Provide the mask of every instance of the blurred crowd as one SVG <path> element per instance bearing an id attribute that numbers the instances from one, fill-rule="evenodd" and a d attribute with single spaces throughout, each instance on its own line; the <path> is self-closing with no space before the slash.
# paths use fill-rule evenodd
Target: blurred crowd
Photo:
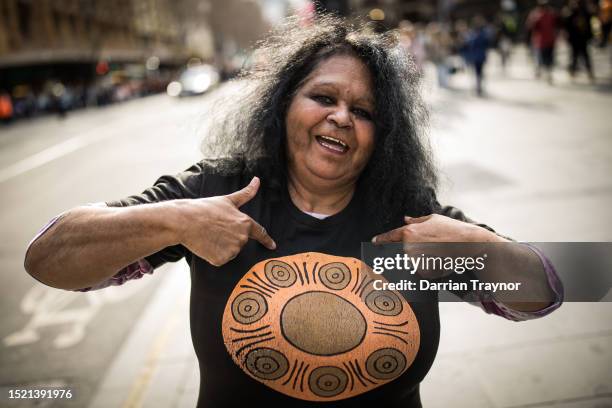
<path id="1" fill-rule="evenodd" d="M 590 54 L 590 45 L 596 45 L 602 48 L 607 47 L 610 35 L 612 0 L 602 0 L 599 4 L 586 0 L 569 0 L 560 10 L 551 6 L 548 0 L 539 0 L 536 7 L 531 10 L 524 21 L 518 21 L 518 17 L 510 13 L 498 15 L 494 20 L 488 21 L 481 15 L 476 15 L 470 20 L 457 20 L 451 23 L 432 22 L 425 24 L 402 21 L 399 25 L 401 43 L 407 52 L 412 55 L 418 68 L 422 70 L 425 63 L 430 61 L 436 68 L 437 80 L 440 87 L 448 89 L 450 79 L 455 72 L 469 69 L 474 75 L 475 90 L 478 95 L 483 95 L 484 68 L 487 61 L 488 52 L 492 50 L 498 54 L 504 71 L 510 58 L 514 44 L 525 40 L 532 54 L 535 68 L 535 75 L 538 79 L 544 72 L 548 81 L 552 84 L 552 70 L 555 64 L 555 46 L 560 39 L 566 41 L 570 50 L 570 55 L 567 68 L 572 78 L 583 68 L 591 81 L 596 80 Z"/>
<path id="2" fill-rule="evenodd" d="M 567 42 L 570 48 L 570 60 L 568 66 L 568 70 L 571 77 L 575 77 L 580 67 L 584 68 L 589 78 L 593 82 L 595 78 L 590 52 L 589 45 L 595 38 L 595 31 L 598 31 L 598 46 L 605 49 L 609 41 L 612 12 L 612 0 L 601 0 L 599 10 L 593 2 L 581 0 L 570 0 L 562 10 L 557 10 L 551 6 L 547 0 L 540 0 L 538 5 L 529 15 L 527 21 L 531 49 L 536 63 L 536 76 L 540 78 L 541 72 L 545 71 L 547 79 L 552 84 L 552 71 L 555 61 L 555 47 L 560 33 Z"/>

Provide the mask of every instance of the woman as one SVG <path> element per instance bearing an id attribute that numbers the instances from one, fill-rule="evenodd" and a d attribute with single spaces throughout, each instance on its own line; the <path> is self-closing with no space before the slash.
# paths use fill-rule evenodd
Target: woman
<path id="1" fill-rule="evenodd" d="M 35 238 L 26 255 L 26 271 L 47 285 L 70 290 L 93 290 L 143 276 L 161 264 L 186 258 L 191 268 L 190 329 L 201 372 L 199 406 L 234 406 L 242 402 L 310 406 L 315 402 L 330 402 L 335 406 L 362 406 L 369 403 L 409 407 L 420 407 L 419 384 L 433 363 L 439 338 L 437 292 L 429 302 L 408 303 L 398 292 L 373 290 L 372 274 L 359 266 L 361 242 L 505 241 L 490 230 L 471 223 L 456 209 L 440 207 L 435 198 L 435 174 L 426 148 L 421 139 L 427 117 L 418 93 L 419 77 L 413 63 L 403 54 L 392 34 L 380 35 L 327 16 L 312 26 L 300 27 L 292 21 L 257 50 L 257 61 L 264 61 L 247 74 L 244 93 L 213 131 L 206 152 L 225 159 L 203 161 L 174 177 L 164 176 L 143 193 L 101 206 L 78 207 L 59 216 Z M 542 302 L 525 304 L 482 303 L 488 310 L 516 320 L 544 315 L 560 305 L 560 290 L 549 269 L 542 270 L 539 256 L 527 247 L 508 255 L 533 266 L 533 276 L 522 277 L 529 290 L 540 293 Z"/>

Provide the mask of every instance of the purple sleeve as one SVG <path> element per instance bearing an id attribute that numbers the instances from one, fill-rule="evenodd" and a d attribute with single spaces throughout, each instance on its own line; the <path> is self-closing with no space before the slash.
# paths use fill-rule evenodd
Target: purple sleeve
<path id="1" fill-rule="evenodd" d="M 129 265 L 122 269 L 115 275 L 91 287 L 73 290 L 75 291 L 84 292 L 101 289 L 111 286 L 119 286 L 130 280 L 138 279 L 142 278 L 146 274 L 153 274 L 154 269 L 147 260 L 143 258 Z"/>
<path id="2" fill-rule="evenodd" d="M 32 240 L 30 241 L 26 250 L 26 256 L 32 244 L 37 240 L 45 233 L 54 225 L 55 225 L 58 220 L 62 218 L 65 213 L 61 213 L 53 218 L 39 230 Z"/>
<path id="3" fill-rule="evenodd" d="M 153 266 L 145 259 L 143 258 L 129 265 L 122 269 L 113 276 L 91 287 L 73 290 L 73 291 L 84 292 L 101 289 L 110 286 L 119 286 L 130 280 L 139 279 L 146 274 L 152 274 L 154 270 Z M 43 235 L 61 219 L 65 213 L 61 213 L 49 221 L 35 236 L 30 242 L 26 251 L 26 255 L 33 243 Z M 106 203 L 95 203 L 87 205 L 100 206 L 106 206 Z"/>
<path id="4" fill-rule="evenodd" d="M 476 300 L 479 306 L 488 313 L 497 315 L 513 321 L 522 321 L 534 319 L 545 316 L 549 314 L 560 307 L 563 301 L 564 293 L 563 285 L 558 276 L 553 265 L 547 257 L 536 247 L 529 244 L 524 244 L 538 255 L 544 267 L 549 285 L 554 295 L 553 302 L 548 306 L 540 310 L 530 312 L 514 310 L 510 308 L 495 298 L 491 292 L 476 292 Z"/>

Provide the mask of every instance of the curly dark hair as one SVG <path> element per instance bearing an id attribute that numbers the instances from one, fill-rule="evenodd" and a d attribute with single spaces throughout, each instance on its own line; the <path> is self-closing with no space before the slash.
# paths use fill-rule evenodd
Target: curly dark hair
<path id="1" fill-rule="evenodd" d="M 210 136 L 202 145 L 206 157 L 241 157 L 242 169 L 261 177 L 263 187 L 278 191 L 287 186 L 285 117 L 293 96 L 309 74 L 322 61 L 334 55 L 353 55 L 365 63 L 372 75 L 374 88 L 376 139 L 374 151 L 358 182 L 358 189 L 367 202 L 365 208 L 374 209 L 373 215 L 383 222 L 407 214 L 416 216 L 430 213 L 435 207 L 435 190 L 437 178 L 426 137 L 428 126 L 428 114 L 420 94 L 421 76 L 413 60 L 398 44 L 396 32 L 376 33 L 369 24 L 354 23 L 338 17 L 328 15 L 319 17 L 312 24 L 304 25 L 294 16 L 259 44 L 253 55 L 254 63 L 239 76 L 239 97 L 227 98 L 228 110 L 215 105 L 215 110 L 221 113 L 210 130 Z M 226 172 L 237 171 L 235 164 L 220 169 Z"/>

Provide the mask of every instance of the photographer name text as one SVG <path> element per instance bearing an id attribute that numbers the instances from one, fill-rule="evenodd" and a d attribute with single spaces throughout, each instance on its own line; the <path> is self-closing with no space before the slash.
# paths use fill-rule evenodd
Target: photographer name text
<path id="1" fill-rule="evenodd" d="M 486 291 L 490 292 L 505 291 L 514 291 L 519 290 L 522 282 L 483 282 L 476 279 L 469 280 L 469 282 L 456 282 L 451 279 L 444 282 L 432 282 L 421 278 L 418 282 L 407 280 L 401 280 L 397 282 L 388 282 L 381 280 L 375 280 L 373 283 L 374 290 L 388 290 L 407 291 L 426 290 L 439 291 L 443 290 L 452 291 Z"/>

